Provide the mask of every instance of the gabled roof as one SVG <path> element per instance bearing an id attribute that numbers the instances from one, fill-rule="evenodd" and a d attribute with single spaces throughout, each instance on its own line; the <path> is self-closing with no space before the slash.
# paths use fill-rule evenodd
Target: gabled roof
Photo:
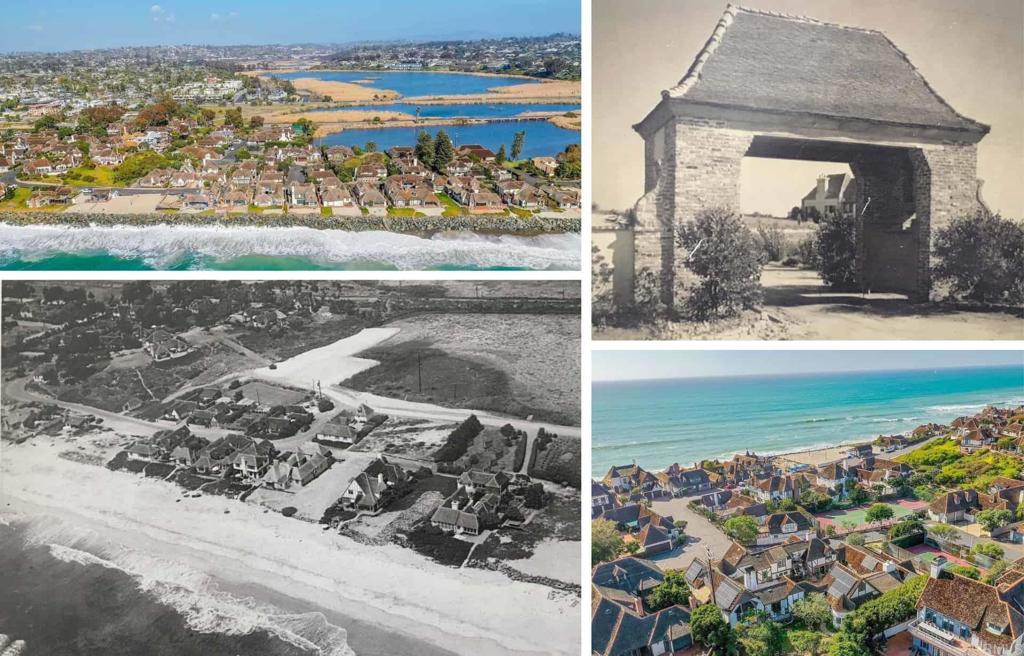
<path id="1" fill-rule="evenodd" d="M 928 83 L 901 50 L 879 31 L 831 24 L 804 17 L 789 16 L 729 5 L 712 35 L 678 85 L 662 93 L 665 98 L 714 105 L 777 112 L 790 112 L 841 118 L 853 118 L 882 123 L 925 126 L 986 133 L 989 127 L 958 114 Z"/>

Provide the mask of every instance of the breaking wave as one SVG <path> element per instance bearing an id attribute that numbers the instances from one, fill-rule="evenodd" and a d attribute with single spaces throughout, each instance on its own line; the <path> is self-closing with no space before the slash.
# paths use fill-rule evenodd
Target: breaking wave
<path id="1" fill-rule="evenodd" d="M 403 270 L 417 270 L 437 268 L 512 268 L 542 270 L 579 270 L 581 235 L 572 233 L 530 236 L 488 235 L 464 232 L 418 236 L 379 231 L 356 232 L 299 227 L 263 228 L 243 228 L 220 226 L 95 226 L 87 229 L 63 226 L 24 226 L 0 225 L 0 266 L 20 261 L 28 262 L 62 254 L 105 254 L 125 260 L 139 260 L 147 266 L 158 269 L 185 268 L 197 269 L 254 256 L 307 259 L 314 267 L 351 269 L 392 267 Z"/>
<path id="2" fill-rule="evenodd" d="M 46 547 L 53 557 L 64 562 L 98 566 L 121 571 L 134 579 L 139 589 L 180 614 L 192 630 L 202 633 L 215 633 L 237 636 L 263 631 L 297 648 L 322 656 L 357 656 L 347 643 L 347 632 L 342 628 L 331 624 L 321 612 L 287 613 L 249 597 L 237 597 L 218 590 L 209 576 L 174 562 L 153 557 L 123 548 L 99 548 L 88 535 L 66 527 L 44 526 L 35 523 L 26 537 L 27 544 Z"/>

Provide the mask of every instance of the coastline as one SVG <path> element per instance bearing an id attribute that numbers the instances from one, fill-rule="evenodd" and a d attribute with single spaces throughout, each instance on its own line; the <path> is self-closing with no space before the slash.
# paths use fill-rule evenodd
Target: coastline
<path id="1" fill-rule="evenodd" d="M 349 630 L 345 618 L 436 647 L 441 655 L 453 648 L 466 655 L 570 653 L 578 639 L 578 625 L 564 618 L 578 613 L 579 603 L 568 595 L 555 595 L 545 586 L 514 582 L 501 574 L 481 569 L 455 569 L 442 566 L 399 546 L 368 547 L 309 523 L 281 516 L 256 505 L 208 495 L 189 499 L 173 484 L 120 473 L 59 457 L 64 444 L 33 441 L 20 445 L 5 445 L 3 511 L 35 520 L 43 541 L 97 550 L 120 566 L 119 560 L 130 562 L 144 580 L 195 581 L 194 571 L 239 590 L 253 591 L 253 581 L 298 603 L 293 609 L 312 614 L 322 609 L 335 614 L 341 627 Z M 50 484 L 52 480 L 67 481 L 61 487 Z M 467 608 L 481 609 L 482 613 L 466 613 Z"/>
<path id="2" fill-rule="evenodd" d="M 363 216 L 359 217 L 323 216 L 319 214 L 244 214 L 235 216 L 192 214 L 121 214 L 72 214 L 41 212 L 0 212 L 0 226 L 34 226 L 45 225 L 77 228 L 104 227 L 177 226 L 212 226 L 242 228 L 278 228 L 295 227 L 356 232 L 379 231 L 418 236 L 429 236 L 446 232 L 469 232 L 483 234 L 522 236 L 563 233 L 581 233 L 581 218 L 532 217 L 527 220 L 514 215 L 481 215 L 450 217 L 433 217 Z"/>

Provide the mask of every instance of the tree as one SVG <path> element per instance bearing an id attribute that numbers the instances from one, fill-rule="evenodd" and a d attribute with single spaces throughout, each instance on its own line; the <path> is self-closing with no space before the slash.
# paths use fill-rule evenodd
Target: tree
<path id="1" fill-rule="evenodd" d="M 629 541 L 624 543 L 624 551 L 629 555 L 635 555 L 641 550 L 641 546 L 638 542 L 634 540 Z"/>
<path id="2" fill-rule="evenodd" d="M 540 483 L 532 483 L 527 489 L 525 495 L 524 504 L 527 508 L 534 509 L 539 509 L 543 507 L 545 497 L 543 485 Z"/>
<path id="3" fill-rule="evenodd" d="M 1005 553 L 1003 548 L 997 544 L 990 542 L 979 542 L 971 547 L 970 552 L 973 555 L 982 555 L 995 560 L 1002 559 Z"/>
<path id="4" fill-rule="evenodd" d="M 915 516 L 910 516 L 891 526 L 888 532 L 889 539 L 892 540 L 922 532 L 924 531 L 924 525 L 922 521 Z"/>
<path id="5" fill-rule="evenodd" d="M 224 124 L 233 128 L 240 129 L 244 127 L 244 121 L 240 107 L 225 109 L 224 118 Z"/>
<path id="6" fill-rule="evenodd" d="M 873 656 L 873 652 L 867 647 L 861 643 L 857 636 L 841 631 L 833 636 L 828 649 L 828 656 Z"/>
<path id="7" fill-rule="evenodd" d="M 676 236 L 677 244 L 690 254 L 683 264 L 701 279 L 686 301 L 686 305 L 695 318 L 702 319 L 732 316 L 745 309 L 754 307 L 761 299 L 760 279 L 762 250 L 754 235 L 734 211 L 723 208 L 713 208 L 701 212 L 694 221 L 681 225 Z"/>
<path id="8" fill-rule="evenodd" d="M 434 169 L 434 159 L 435 147 L 434 140 L 431 134 L 424 130 L 417 136 L 417 144 L 415 148 L 415 154 L 424 167 L 430 169 Z"/>
<path id="9" fill-rule="evenodd" d="M 816 259 L 819 275 L 825 284 L 836 289 L 851 289 L 856 285 L 857 279 L 855 230 L 856 221 L 852 216 L 837 212 L 820 218 L 814 242 L 817 248 Z"/>
<path id="10" fill-rule="evenodd" d="M 749 516 L 745 515 L 739 515 L 729 519 L 723 524 L 723 528 L 727 535 L 734 540 L 742 544 L 747 544 L 752 542 L 756 539 L 758 532 L 758 526 L 756 520 Z"/>
<path id="11" fill-rule="evenodd" d="M 863 546 L 865 543 L 865 536 L 861 533 L 850 533 L 846 538 L 846 543 L 850 545 L 857 546 Z"/>
<path id="12" fill-rule="evenodd" d="M 446 168 L 454 159 L 455 155 L 454 150 L 454 146 L 448 134 L 443 130 L 439 130 L 436 136 L 435 142 L 434 159 L 434 170 L 438 172 L 443 172 Z"/>
<path id="13" fill-rule="evenodd" d="M 991 533 L 995 529 L 1006 525 L 1014 521 L 1014 513 L 1007 509 L 987 509 L 979 512 L 975 515 L 975 520 Z"/>
<path id="14" fill-rule="evenodd" d="M 511 147 L 511 160 L 518 160 L 522 154 L 526 133 L 525 131 L 517 131 L 514 135 Z"/>
<path id="15" fill-rule="evenodd" d="M 809 629 L 823 631 L 832 626 L 832 614 L 830 605 L 825 596 L 819 593 L 811 593 L 796 602 L 793 607 L 793 615 Z"/>
<path id="16" fill-rule="evenodd" d="M 249 124 L 250 129 L 257 129 L 263 127 L 265 121 L 263 117 L 259 115 L 254 115 L 250 117 Z"/>
<path id="17" fill-rule="evenodd" d="M 698 607 L 691 613 L 690 624 L 693 640 L 709 648 L 714 654 L 728 654 L 735 651 L 735 636 L 730 626 L 723 617 L 721 611 L 715 603 L 709 603 Z"/>
<path id="18" fill-rule="evenodd" d="M 876 523 L 880 524 L 885 521 L 891 519 L 894 515 L 893 508 L 887 504 L 877 503 L 869 507 L 865 515 L 865 519 L 870 523 Z"/>
<path id="19" fill-rule="evenodd" d="M 762 614 L 751 614 L 738 625 L 736 631 L 736 639 L 744 656 L 776 656 L 786 653 L 786 633 L 782 625 L 769 619 Z"/>
<path id="20" fill-rule="evenodd" d="M 794 653 L 803 656 L 822 656 L 826 653 L 827 647 L 826 637 L 822 632 L 803 630 L 790 630 L 788 636 L 790 644 Z"/>
<path id="21" fill-rule="evenodd" d="M 647 598 L 647 603 L 650 611 L 655 612 L 674 605 L 680 605 L 685 606 L 688 602 L 691 593 L 689 586 L 686 582 L 682 572 L 678 570 L 670 569 L 665 572 L 663 581 L 651 590 Z"/>
<path id="22" fill-rule="evenodd" d="M 946 226 L 936 231 L 934 250 L 937 262 L 932 271 L 935 282 L 946 285 L 950 296 L 985 303 L 1006 303 L 1019 306 L 1024 303 L 1024 226 L 1017 222 L 1004 219 L 999 215 L 980 211 L 973 216 L 956 218 Z"/>
<path id="23" fill-rule="evenodd" d="M 377 152 L 378 146 L 377 142 L 372 141 L 368 141 L 364 146 L 364 151 L 368 153 L 373 153 Z"/>
<path id="24" fill-rule="evenodd" d="M 953 563 L 955 564 L 946 564 L 946 571 L 975 580 L 980 580 L 980 572 L 977 568 L 970 566 L 965 566 Z"/>
<path id="25" fill-rule="evenodd" d="M 592 522 L 592 566 L 604 562 L 614 560 L 623 548 L 623 541 L 614 522 L 609 520 L 597 519 Z"/>
<path id="26" fill-rule="evenodd" d="M 499 149 L 496 155 L 496 160 L 498 164 L 502 164 L 506 161 L 507 157 L 506 149 L 503 143 L 499 148 Z"/>
<path id="27" fill-rule="evenodd" d="M 932 537 L 941 542 L 954 543 L 958 541 L 959 535 L 958 530 L 947 524 L 940 523 L 932 525 L 928 528 L 928 532 Z"/>
<path id="28" fill-rule="evenodd" d="M 235 153 L 236 160 L 242 161 L 250 158 L 251 154 L 248 149 L 244 148 L 239 148 Z"/>

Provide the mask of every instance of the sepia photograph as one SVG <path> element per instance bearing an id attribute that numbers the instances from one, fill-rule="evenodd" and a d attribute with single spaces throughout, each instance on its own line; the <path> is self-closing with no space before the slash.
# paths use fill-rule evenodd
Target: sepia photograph
<path id="1" fill-rule="evenodd" d="M 994 656 L 1018 653 L 1024 640 L 1024 403 L 1024 359 L 1020 351 L 705 350 L 637 351 L 600 350 L 593 353 L 592 476 L 592 601 L 591 646 L 593 654 L 709 654 L 831 656 Z"/>
<path id="2" fill-rule="evenodd" d="M 178 0 L 160 4 L 103 0 L 87 3 L 48 0 L 5 3 L 5 37 L 0 47 L 0 270 L 343 270 L 581 270 L 581 0 L 505 0 L 498 4 L 457 1 L 298 5 L 261 0 L 221 3 Z"/>
<path id="3" fill-rule="evenodd" d="M 432 281 L 8 281 L 3 284 L 2 389 L 0 429 L 0 650 L 5 656 L 121 654 L 336 656 L 578 654 L 581 616 L 581 527 L 580 286 L 578 282 Z"/>
<path id="4" fill-rule="evenodd" d="M 902 4 L 761 0 L 743 7 L 710 0 L 645 0 L 635 3 L 593 0 L 593 42 L 593 335 L 595 339 L 1022 339 L 1024 295 L 1024 112 L 1024 6 L 1017 0 L 992 0 L 969 4 L 951 0 L 917 0 Z"/>

